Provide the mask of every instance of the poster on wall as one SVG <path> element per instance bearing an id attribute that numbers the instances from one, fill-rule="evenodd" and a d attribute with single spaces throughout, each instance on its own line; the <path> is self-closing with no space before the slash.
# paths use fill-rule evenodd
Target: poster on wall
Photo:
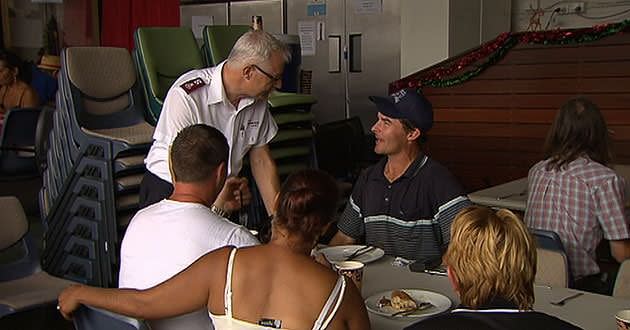
<path id="1" fill-rule="evenodd" d="M 315 55 L 316 49 L 316 41 L 315 43 L 316 35 L 316 26 L 315 21 L 298 21 L 298 34 L 300 39 L 301 53 L 302 56 L 311 56 Z"/>
<path id="2" fill-rule="evenodd" d="M 326 14 L 326 0 L 309 0 L 307 4 L 307 16 L 325 16 Z"/>

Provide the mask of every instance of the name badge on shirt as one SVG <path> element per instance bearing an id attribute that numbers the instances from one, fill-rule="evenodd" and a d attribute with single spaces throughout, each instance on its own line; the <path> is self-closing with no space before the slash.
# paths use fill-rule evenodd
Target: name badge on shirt
<path id="1" fill-rule="evenodd" d="M 280 329 L 281 327 L 282 321 L 273 319 L 272 319 L 263 318 L 258 321 L 258 325 L 260 325 L 266 327 Z"/>
<path id="2" fill-rule="evenodd" d="M 249 120 L 247 124 L 246 131 L 247 129 L 247 135 L 249 139 L 248 144 L 252 144 L 252 145 L 256 143 L 256 141 L 258 133 L 257 134 L 260 124 L 258 120 Z"/>

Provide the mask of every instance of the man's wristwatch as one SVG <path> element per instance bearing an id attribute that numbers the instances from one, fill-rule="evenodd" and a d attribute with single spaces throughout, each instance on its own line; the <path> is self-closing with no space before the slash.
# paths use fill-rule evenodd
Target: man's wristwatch
<path id="1" fill-rule="evenodd" d="M 225 218 L 229 218 L 230 214 L 225 210 L 219 207 L 214 204 L 212 204 L 210 209 L 211 209 L 212 212 L 221 217 Z"/>

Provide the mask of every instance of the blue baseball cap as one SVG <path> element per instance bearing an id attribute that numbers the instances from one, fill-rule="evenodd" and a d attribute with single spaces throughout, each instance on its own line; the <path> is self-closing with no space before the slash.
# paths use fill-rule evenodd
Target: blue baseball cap
<path id="1" fill-rule="evenodd" d="M 422 94 L 418 89 L 412 88 L 407 88 L 399 91 L 387 97 L 374 96 L 370 96 L 369 99 L 374 102 L 379 112 L 388 117 L 396 119 L 407 119 L 417 128 L 424 132 L 428 131 L 433 126 L 433 115 L 432 104 Z"/>

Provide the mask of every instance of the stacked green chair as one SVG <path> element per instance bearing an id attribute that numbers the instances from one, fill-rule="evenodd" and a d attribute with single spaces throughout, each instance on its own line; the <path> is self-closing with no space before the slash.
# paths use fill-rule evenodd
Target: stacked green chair
<path id="1" fill-rule="evenodd" d="M 204 64 L 201 53 L 191 30 L 186 27 L 139 27 L 134 34 L 135 49 L 133 54 L 139 73 L 145 97 L 145 101 L 148 106 L 147 119 L 150 123 L 155 124 L 159 118 L 165 96 L 174 81 L 182 74 L 193 69 L 203 68 Z"/>
<path id="2" fill-rule="evenodd" d="M 252 28 L 246 25 L 212 26 L 205 26 L 203 30 L 203 41 L 204 43 L 202 49 L 206 63 L 210 66 L 215 66 L 227 58 L 237 39 Z"/>
<path id="3" fill-rule="evenodd" d="M 138 209 L 140 181 L 145 171 L 143 160 L 152 144 L 153 126 L 146 122 L 144 116 L 145 104 L 139 86 L 132 58 L 126 49 L 109 47 L 73 47 L 62 50 L 57 109 L 53 114 L 52 127 L 49 134 L 49 148 L 47 152 L 46 167 L 42 175 L 43 184 L 39 197 L 40 208 L 45 229 L 42 265 L 46 271 L 56 276 L 92 285 L 110 287 L 117 286 L 120 238 L 129 220 Z"/>
<path id="4" fill-rule="evenodd" d="M 310 109 L 312 105 L 316 103 L 316 99 L 312 95 L 291 93 L 275 92 L 269 99 L 270 111 L 279 129 L 276 136 L 269 145 L 272 156 L 276 162 L 278 169 L 278 173 L 281 180 L 293 172 L 304 168 L 313 167 L 315 158 L 313 152 L 313 124 L 314 116 Z"/>

